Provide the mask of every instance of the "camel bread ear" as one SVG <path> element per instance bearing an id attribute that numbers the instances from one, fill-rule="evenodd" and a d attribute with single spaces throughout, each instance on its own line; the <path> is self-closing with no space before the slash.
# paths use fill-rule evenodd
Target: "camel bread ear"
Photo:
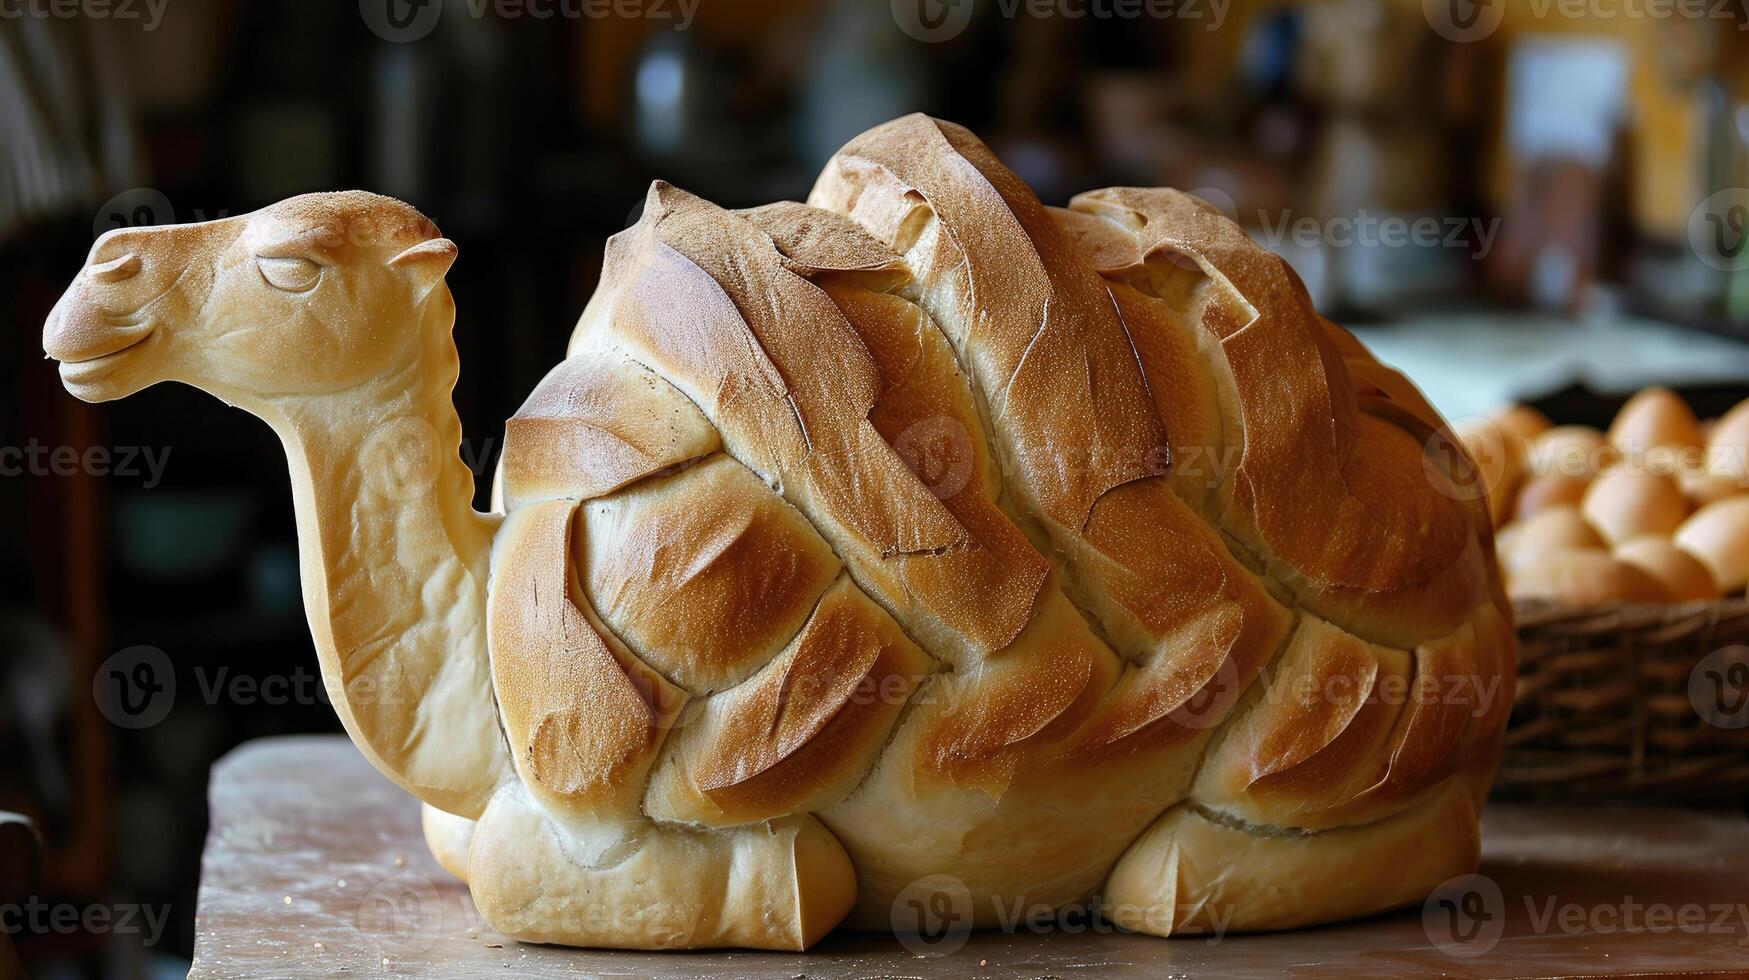
<path id="1" fill-rule="evenodd" d="M 390 266 L 407 270 L 415 280 L 417 298 L 421 300 L 440 284 L 457 256 L 457 246 L 448 238 L 435 238 L 410 247 L 389 261 Z"/>

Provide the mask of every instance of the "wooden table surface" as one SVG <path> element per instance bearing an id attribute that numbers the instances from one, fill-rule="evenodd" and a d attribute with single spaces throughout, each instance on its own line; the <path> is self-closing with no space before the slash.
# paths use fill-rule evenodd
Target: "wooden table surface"
<path id="1" fill-rule="evenodd" d="M 1282 976 L 1428 976 L 1749 976 L 1749 823 L 1740 812 L 1651 808 L 1496 804 L 1486 812 L 1482 874 L 1426 907 L 1338 926 L 1282 934 L 1164 940 L 1141 935 L 1015 931 L 953 936 L 926 955 L 915 954 L 893 937 L 848 933 L 833 935 L 807 954 L 744 952 L 634 953 L 528 946 L 505 939 L 482 924 L 463 885 L 439 869 L 422 844 L 416 803 L 375 772 L 341 737 L 269 739 L 242 747 L 215 766 L 211 788 L 212 824 L 204 856 L 192 977 L 382 975 L 429 977 L 698 977 L 809 978 Z"/>

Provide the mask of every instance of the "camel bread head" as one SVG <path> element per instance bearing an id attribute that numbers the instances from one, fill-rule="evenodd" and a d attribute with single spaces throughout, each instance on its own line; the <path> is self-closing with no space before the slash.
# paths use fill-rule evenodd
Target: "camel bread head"
<path id="1" fill-rule="evenodd" d="M 91 402 L 114 400 L 168 379 L 188 383 L 236 404 L 341 391 L 411 363 L 424 339 L 405 327 L 440 286 L 457 250 L 420 212 L 394 199 L 362 192 L 303 195 L 247 215 L 194 224 L 115 230 L 95 242 L 85 266 L 49 317 L 43 344 L 71 394 Z"/>
<path id="2" fill-rule="evenodd" d="M 325 683 L 337 713 L 368 759 L 423 801 L 474 817 L 507 771 L 485 666 L 484 620 L 487 567 L 496 519 L 473 511 L 473 475 L 459 460 L 460 424 L 449 398 L 457 375 L 453 302 L 443 281 L 457 251 L 418 210 L 388 197 L 357 191 L 303 195 L 247 215 L 200 223 L 113 231 L 101 237 L 45 325 L 44 346 L 71 394 L 93 403 L 121 398 L 163 381 L 183 381 L 266 420 L 284 443 L 290 464 L 305 604 Z M 424 724 L 425 712 L 445 720 L 439 727 Z"/>

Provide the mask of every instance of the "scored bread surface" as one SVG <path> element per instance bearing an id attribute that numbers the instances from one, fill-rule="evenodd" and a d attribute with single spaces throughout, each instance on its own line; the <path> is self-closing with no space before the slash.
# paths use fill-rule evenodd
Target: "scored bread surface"
<path id="1" fill-rule="evenodd" d="M 1174 191 L 1112 188 L 1049 209 L 964 128 L 912 115 L 861 135 L 829 162 L 808 201 L 733 212 L 658 182 L 638 223 L 609 242 L 602 281 L 559 364 L 509 423 L 501 485 L 509 515 L 495 545 L 490 619 L 493 669 L 506 738 L 531 796 L 550 812 L 709 832 L 766 826 L 834 856 L 810 814 L 841 844 L 856 877 L 852 924 L 887 927 L 896 899 L 919 877 L 946 872 L 963 883 L 976 924 L 996 925 L 1004 907 L 1105 899 L 1144 931 L 1283 927 L 1376 911 L 1418 899 L 1476 861 L 1475 816 L 1495 767 L 1515 667 L 1510 611 L 1496 581 L 1486 501 L 1469 490 L 1440 419 L 1414 388 L 1314 310 L 1294 274 L 1206 204 Z"/>

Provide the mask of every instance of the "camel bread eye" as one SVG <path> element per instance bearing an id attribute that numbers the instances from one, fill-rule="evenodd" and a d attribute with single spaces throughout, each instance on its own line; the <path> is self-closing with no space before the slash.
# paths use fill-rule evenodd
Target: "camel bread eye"
<path id="1" fill-rule="evenodd" d="M 272 258 L 259 256 L 256 260 L 263 279 L 274 288 L 290 292 L 304 292 L 313 288 L 319 280 L 322 268 L 316 263 L 306 259 L 291 257 Z"/>

